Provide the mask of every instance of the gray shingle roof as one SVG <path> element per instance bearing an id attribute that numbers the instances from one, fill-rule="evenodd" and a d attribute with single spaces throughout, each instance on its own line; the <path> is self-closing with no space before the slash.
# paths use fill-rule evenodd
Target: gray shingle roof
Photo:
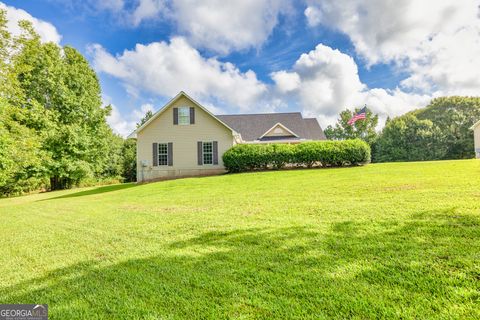
<path id="1" fill-rule="evenodd" d="M 253 141 L 258 139 L 268 130 L 278 123 L 280 123 L 299 136 L 300 139 L 317 140 L 325 140 L 325 136 L 321 127 L 315 118 L 310 118 L 304 119 L 300 112 L 293 112 L 291 113 L 276 113 L 254 114 L 222 115 L 216 115 L 216 117 L 240 134 L 241 134 L 243 141 Z"/>

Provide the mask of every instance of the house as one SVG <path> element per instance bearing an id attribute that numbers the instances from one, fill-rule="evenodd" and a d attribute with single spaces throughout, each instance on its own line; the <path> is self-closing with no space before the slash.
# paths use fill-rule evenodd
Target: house
<path id="1" fill-rule="evenodd" d="M 479 158 L 480 160 L 480 120 L 476 122 L 471 128 L 474 132 L 474 145 L 476 158 Z"/>
<path id="2" fill-rule="evenodd" d="M 143 181 L 186 176 L 212 175 L 225 172 L 222 159 L 223 153 L 236 144 L 247 143 L 298 143 L 303 141 L 320 140 L 325 140 L 325 136 L 316 118 L 303 118 L 300 112 L 229 115 L 215 115 L 183 92 L 181 92 L 132 133 L 129 138 L 137 138 L 137 181 Z"/>

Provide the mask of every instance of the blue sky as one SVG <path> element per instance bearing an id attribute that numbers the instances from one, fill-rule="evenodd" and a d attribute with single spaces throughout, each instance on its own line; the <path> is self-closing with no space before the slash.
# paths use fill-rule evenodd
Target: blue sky
<path id="1" fill-rule="evenodd" d="M 180 90 L 184 90 L 216 113 L 229 113 L 302 111 L 305 115 L 317 117 L 323 127 L 333 123 L 340 110 L 366 105 L 383 117 L 396 115 L 426 105 L 431 98 L 444 95 L 480 95 L 480 57 L 478 0 L 452 0 L 426 1 L 400 0 L 393 4 L 382 1 L 339 0 L 335 1 L 246 0 L 242 1 L 135 0 L 77 1 L 33 1 L 3 1 L 12 20 L 23 18 L 33 19 L 43 38 L 74 47 L 85 55 L 99 75 L 105 102 L 115 106 L 108 123 L 119 133 L 126 136 L 145 111 L 159 108 Z"/>

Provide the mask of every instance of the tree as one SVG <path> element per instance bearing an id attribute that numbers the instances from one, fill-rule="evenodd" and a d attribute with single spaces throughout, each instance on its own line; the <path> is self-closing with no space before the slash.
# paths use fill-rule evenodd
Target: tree
<path id="1" fill-rule="evenodd" d="M 0 9 L 0 195 L 18 194 L 41 188 L 45 183 L 45 166 L 49 156 L 41 150 L 42 139 L 35 131 L 26 125 L 32 115 L 31 111 L 11 103 L 12 97 L 19 96 L 19 89 L 17 83 L 12 75 L 12 71 L 11 54 L 13 50 L 13 45 L 12 38 L 6 27 L 6 12 Z M 35 104 L 34 109 L 39 107 Z"/>
<path id="2" fill-rule="evenodd" d="M 137 165 L 136 164 L 136 139 L 128 139 L 124 141 L 122 152 L 123 158 L 123 166 L 122 175 L 127 182 L 132 182 L 136 181 L 136 169 Z"/>
<path id="3" fill-rule="evenodd" d="M 102 108 L 100 85 L 97 76 L 84 57 L 72 47 L 60 47 L 53 43 L 42 43 L 29 22 L 23 21 L 19 24 L 23 30 L 22 35 L 14 39 L 12 54 L 9 58 L 11 67 L 10 76 L 15 79 L 16 93 L 9 95 L 9 103 L 24 109 L 26 116 L 19 122 L 35 131 L 42 138 L 41 149 L 51 157 L 46 166 L 52 190 L 71 187 L 86 178 L 101 178 L 111 174 L 121 173 L 121 161 L 116 159 L 121 151 L 122 142 L 112 132 L 106 121 L 110 108 Z"/>
<path id="4" fill-rule="evenodd" d="M 145 113 L 145 114 L 143 118 L 140 121 L 140 122 L 136 124 L 137 129 L 138 128 L 148 121 L 152 116 L 153 118 L 153 112 L 149 110 Z"/>
<path id="5" fill-rule="evenodd" d="M 0 10 L 0 194 L 7 195 L 48 187 L 53 190 L 70 187 L 86 180 L 121 179 L 126 161 L 132 166 L 131 153 L 128 160 L 124 159 L 123 154 L 125 147 L 123 138 L 113 133 L 105 120 L 111 111 L 111 106 L 102 107 L 100 85 L 97 76 L 85 58 L 75 49 L 67 46 L 61 47 L 53 43 L 42 43 L 39 36 L 28 21 L 20 21 L 19 26 L 22 31 L 19 36 L 13 37 L 6 28 L 7 21 L 5 11 Z"/>
<path id="6" fill-rule="evenodd" d="M 26 192 L 38 189 L 45 185 L 45 165 L 49 158 L 47 154 L 41 150 L 41 145 L 42 141 L 33 129 L 28 128 L 14 119 L 22 116 L 23 110 L 10 105 L 4 98 L 0 98 L 0 195 L 20 194 Z"/>
<path id="7" fill-rule="evenodd" d="M 365 141 L 371 145 L 375 140 L 377 134 L 375 129 L 378 124 L 378 115 L 374 114 L 367 108 L 366 119 L 356 121 L 354 125 L 349 125 L 348 121 L 361 109 L 356 107 L 354 111 L 347 109 L 341 112 L 338 120 L 334 127 L 329 125 L 324 131 L 327 139 L 336 140 L 353 139 L 358 138 Z"/>
<path id="8" fill-rule="evenodd" d="M 480 120 L 480 97 L 465 97 L 454 96 L 450 97 L 444 97 L 433 99 L 428 106 L 413 113 L 418 119 L 431 121 L 440 129 L 444 136 L 445 154 L 440 158 L 445 159 L 457 159 L 470 158 L 474 157 L 474 147 L 473 134 L 470 128 L 476 121 Z"/>
<path id="9" fill-rule="evenodd" d="M 407 114 L 390 120 L 379 135 L 376 141 L 373 156 L 373 161 L 378 162 L 405 161 L 410 161 L 433 160 L 441 158 L 445 151 L 441 130 L 429 120 L 419 120 L 412 114 Z"/>

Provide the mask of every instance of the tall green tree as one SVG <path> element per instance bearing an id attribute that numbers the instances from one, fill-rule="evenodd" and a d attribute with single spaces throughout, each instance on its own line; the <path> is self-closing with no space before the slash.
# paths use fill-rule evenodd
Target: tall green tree
<path id="1" fill-rule="evenodd" d="M 105 121 L 111 110 L 110 106 L 102 107 L 101 90 L 97 76 L 84 57 L 72 47 L 61 47 L 53 43 L 42 43 L 39 36 L 28 21 L 20 21 L 19 26 L 23 32 L 14 38 L 8 31 L 5 11 L 0 11 L 0 194 L 13 194 L 46 187 L 53 189 L 68 188 L 87 179 L 99 179 L 120 178 L 124 171 L 124 140 L 113 132 Z"/>
<path id="2" fill-rule="evenodd" d="M 15 86 L 17 83 L 12 75 L 12 70 L 11 55 L 13 51 L 13 40 L 6 26 L 6 12 L 0 9 L 0 195 L 5 195 L 18 194 L 41 188 L 45 183 L 45 165 L 48 159 L 48 155 L 41 150 L 42 140 L 35 130 L 31 129 L 25 124 L 31 116 L 30 111 L 17 105 L 11 103 L 12 98 L 20 94 L 19 88 Z"/>
<path id="3" fill-rule="evenodd" d="M 327 139 L 335 140 L 354 139 L 358 138 L 365 141 L 371 145 L 374 142 L 377 135 L 376 131 L 376 127 L 378 124 L 378 115 L 373 113 L 373 112 L 367 108 L 366 119 L 358 120 L 353 125 L 349 125 L 348 122 L 361 108 L 355 108 L 355 110 L 351 110 L 347 109 L 341 112 L 337 121 L 337 122 L 333 128 L 330 124 L 324 131 Z"/>
<path id="4" fill-rule="evenodd" d="M 110 108 L 102 108 L 101 93 L 98 78 L 86 59 L 72 47 L 61 47 L 52 43 L 42 43 L 29 22 L 22 21 L 21 26 L 23 30 L 22 35 L 14 40 L 14 53 L 10 58 L 12 68 L 11 73 L 19 90 L 10 99 L 11 104 L 20 106 L 31 113 L 21 123 L 36 131 L 42 138 L 41 148 L 51 157 L 47 165 L 47 170 L 50 180 L 50 189 L 67 188 L 79 183 L 83 179 L 101 177 L 121 171 L 121 161 L 112 160 L 112 153 L 119 154 L 122 144 L 115 141 L 119 138 L 114 136 L 106 121 Z"/>
<path id="5" fill-rule="evenodd" d="M 443 138 L 442 131 L 429 120 L 419 120 L 412 114 L 407 114 L 390 120 L 379 135 L 375 143 L 375 147 L 373 150 L 373 162 L 413 161 L 432 160 L 441 158 L 445 151 L 445 146 L 442 139 Z"/>
<path id="6" fill-rule="evenodd" d="M 445 148 L 445 154 L 440 158 L 445 159 L 457 159 L 470 158 L 474 157 L 474 147 L 473 134 L 470 128 L 476 121 L 480 120 L 480 97 L 467 97 L 453 96 L 451 97 L 444 97 L 433 99 L 428 106 L 412 113 L 420 120 L 430 120 L 434 125 L 438 127 L 444 136 L 443 141 Z"/>

